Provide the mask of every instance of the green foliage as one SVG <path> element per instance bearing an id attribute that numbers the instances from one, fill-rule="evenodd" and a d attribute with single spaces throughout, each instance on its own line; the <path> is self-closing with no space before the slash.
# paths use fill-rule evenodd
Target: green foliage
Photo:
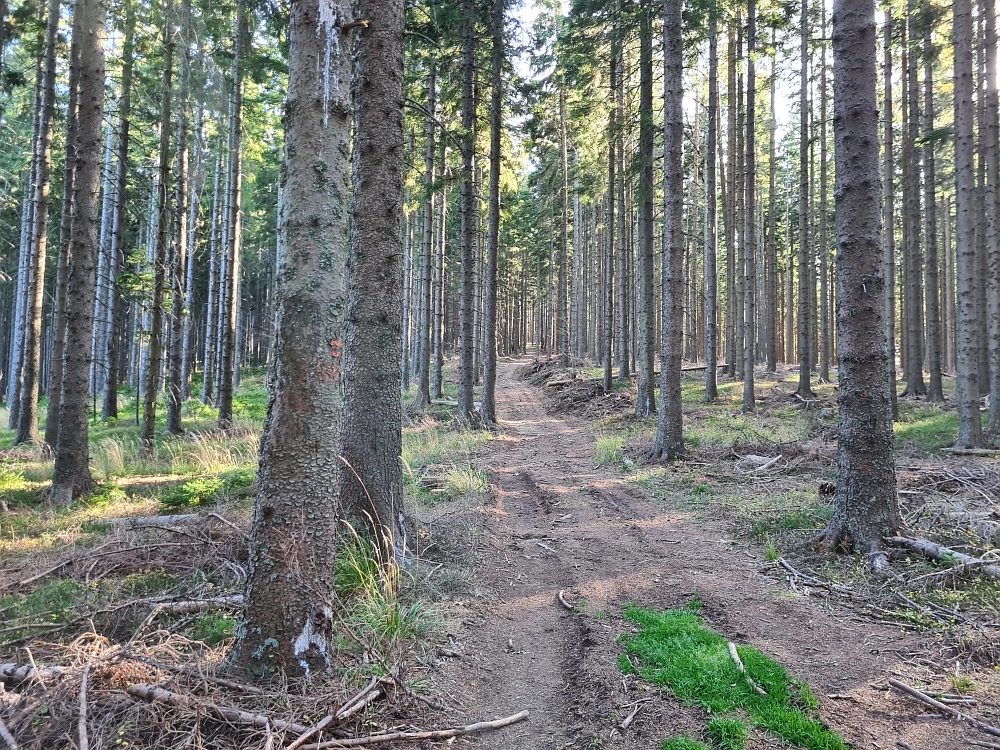
<path id="1" fill-rule="evenodd" d="M 706 734 L 713 746 L 725 750 L 743 750 L 750 736 L 749 730 L 744 722 L 737 718 L 713 717 L 706 726 Z"/>
<path id="2" fill-rule="evenodd" d="M 18 468 L 8 463 L 2 463 L 0 467 L 0 499 L 13 506 L 22 505 L 33 505 L 39 503 L 41 496 L 41 488 L 39 483 L 33 482 L 26 478 L 23 468 Z"/>
<path id="3" fill-rule="evenodd" d="M 613 434 L 597 437 L 595 444 L 595 461 L 599 464 L 605 465 L 621 463 L 623 457 L 622 450 L 625 444 L 626 440 L 625 436 L 620 434 Z"/>
<path id="4" fill-rule="evenodd" d="M 661 746 L 661 750 L 711 750 L 708 746 L 703 743 L 685 736 L 665 740 Z"/>
<path id="5" fill-rule="evenodd" d="M 160 503 L 169 508 L 177 508 L 209 504 L 225 495 L 232 496 L 242 494 L 252 486 L 255 480 L 255 473 L 248 469 L 235 469 L 213 477 L 199 477 L 188 480 L 170 490 L 161 496 Z"/>
<path id="6" fill-rule="evenodd" d="M 208 645 L 213 646 L 232 638 L 235 628 L 236 620 L 232 615 L 217 611 L 212 611 L 200 615 L 191 623 L 190 632 L 193 639 L 202 641 Z"/>
<path id="7" fill-rule="evenodd" d="M 805 711 L 814 712 L 809 706 L 813 699 L 811 692 L 803 696 L 801 683 L 790 680 L 782 666 L 750 647 L 739 647 L 739 654 L 749 674 L 766 692 L 766 696 L 759 695 L 739 671 L 729 655 L 727 639 L 704 627 L 699 617 L 696 604 L 685 609 L 658 611 L 651 609 L 629 608 L 625 618 L 641 626 L 641 631 L 626 642 L 626 653 L 635 655 L 641 665 L 634 670 L 646 679 L 665 688 L 685 703 L 703 707 L 712 714 L 725 716 L 740 712 L 745 714 L 749 723 L 808 750 L 846 750 L 847 746 L 839 736 Z M 632 663 L 623 655 L 621 665 L 624 671 L 633 671 Z"/>

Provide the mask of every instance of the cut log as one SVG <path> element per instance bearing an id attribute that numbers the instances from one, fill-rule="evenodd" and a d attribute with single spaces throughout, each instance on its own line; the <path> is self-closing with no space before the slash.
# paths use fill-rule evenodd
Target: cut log
<path id="1" fill-rule="evenodd" d="M 233 595 L 231 596 L 163 603 L 159 605 L 161 612 L 173 615 L 184 615 L 196 613 L 216 608 L 237 608 L 243 605 L 243 595 Z"/>
<path id="2" fill-rule="evenodd" d="M 949 562 L 957 562 L 961 565 L 955 567 L 956 572 L 974 569 L 979 571 L 992 578 L 1000 578 L 1000 565 L 994 564 L 989 561 L 964 554 L 922 538 L 896 537 L 888 537 L 885 541 L 890 544 L 908 549 L 935 560 Z"/>
<path id="3" fill-rule="evenodd" d="M 187 525 L 196 522 L 203 517 L 196 513 L 189 514 L 154 516 L 121 517 L 105 519 L 100 519 L 96 522 L 110 525 L 114 528 L 140 528 L 154 526 L 168 526 Z"/>
<path id="4" fill-rule="evenodd" d="M 1000 449 L 976 448 L 961 448 L 947 447 L 941 449 L 943 452 L 955 455 L 982 456 L 990 457 L 1000 455 Z"/>

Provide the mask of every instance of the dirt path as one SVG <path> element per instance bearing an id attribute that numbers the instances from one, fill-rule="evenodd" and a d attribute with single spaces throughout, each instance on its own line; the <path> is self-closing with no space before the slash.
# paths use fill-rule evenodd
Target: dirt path
<path id="1" fill-rule="evenodd" d="M 594 466 L 592 433 L 583 423 L 547 414 L 535 389 L 517 376 L 518 362 L 501 362 L 498 389 L 503 431 L 490 448 L 493 494 L 473 565 L 472 596 L 449 607 L 454 648 L 462 657 L 442 659 L 438 683 L 471 719 L 501 716 L 529 708 L 530 721 L 475 741 L 482 747 L 511 749 L 591 747 L 656 747 L 668 735 L 687 733 L 700 738 L 705 714 L 645 689 L 636 678 L 622 679 L 616 638 L 627 626 L 621 612 L 630 602 L 666 607 L 682 605 L 697 591 L 707 622 L 738 643 L 751 643 L 784 664 L 792 675 L 807 680 L 820 700 L 821 716 L 858 748 L 895 748 L 899 739 L 918 750 L 959 746 L 960 730 L 940 719 L 916 719 L 922 711 L 887 692 L 885 674 L 918 643 L 895 628 L 875 626 L 789 590 L 786 583 L 767 577 L 760 549 L 729 538 L 722 525 L 655 505 L 621 479 L 617 471 Z M 625 734 L 614 729 L 625 713 L 617 707 L 652 695 Z M 571 602 L 584 602 L 582 614 L 570 613 L 556 602 L 561 588 Z M 774 744 L 756 736 L 749 747 L 766 748 Z"/>

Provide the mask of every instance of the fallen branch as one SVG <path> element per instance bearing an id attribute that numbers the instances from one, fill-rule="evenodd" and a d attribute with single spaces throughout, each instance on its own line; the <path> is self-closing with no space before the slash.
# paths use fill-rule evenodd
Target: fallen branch
<path id="1" fill-rule="evenodd" d="M 964 738 L 966 743 L 976 746 L 980 747 L 989 748 L 995 750 L 1000 750 L 1000 744 L 991 742 L 981 741 Z"/>
<path id="2" fill-rule="evenodd" d="M 511 716 L 491 721 L 480 722 L 445 730 L 437 730 L 421 732 L 398 732 L 347 739 L 333 740 L 301 746 L 299 750 L 325 750 L 329 748 L 335 748 L 358 747 L 400 741 L 416 741 L 421 740 L 438 741 L 502 728 L 526 720 L 530 713 L 525 710 Z"/>
<path id="3" fill-rule="evenodd" d="M 802 573 L 793 567 L 782 557 L 778 559 L 778 563 L 791 574 L 814 586 L 821 587 L 839 593 L 850 595 L 854 594 L 853 590 L 847 587 L 836 584 L 832 584 Z"/>
<path id="4" fill-rule="evenodd" d="M 213 676 L 207 675 L 198 670 L 188 667 L 176 665 L 169 665 L 154 661 L 150 659 L 139 657 L 137 660 L 155 668 L 180 674 L 197 679 L 208 681 L 222 686 L 248 693 L 258 695 L 263 695 L 264 691 L 260 688 L 243 683 Z"/>
<path id="5" fill-rule="evenodd" d="M 967 721 L 986 733 L 1000 737 L 1000 729 L 961 712 L 932 698 L 913 688 L 891 677 L 888 680 L 889 684 L 913 698 L 961 720 Z"/>
<path id="6" fill-rule="evenodd" d="M 627 730 L 632 723 L 643 704 L 640 701 L 635 707 L 631 713 L 619 724 L 619 729 L 623 732 Z"/>
<path id="7" fill-rule="evenodd" d="M 931 559 L 948 562 L 957 561 L 962 564 L 953 569 L 955 573 L 968 569 L 976 568 L 992 578 L 1000 578 L 1000 565 L 993 564 L 989 561 L 964 554 L 922 538 L 897 537 L 888 537 L 885 541 L 891 544 L 909 549 Z"/>
<path id="8" fill-rule="evenodd" d="M 18 746 L 16 742 L 1 718 L 0 719 L 0 736 L 4 741 L 8 749 L 9 750 L 18 750 Z"/>
<path id="9" fill-rule="evenodd" d="M 98 522 L 108 524 L 114 528 L 140 528 L 152 526 L 166 526 L 185 525 L 197 522 L 201 516 L 196 514 L 188 514 L 157 516 L 120 517 L 101 520 Z"/>
<path id="10" fill-rule="evenodd" d="M 36 679 L 40 681 L 44 677 L 57 677 L 67 670 L 63 667 L 49 667 L 38 671 L 32 664 L 20 666 L 13 663 L 0 664 L 0 682 L 13 686 Z"/>
<path id="11" fill-rule="evenodd" d="M 314 727 L 304 734 L 298 737 L 297 739 L 287 746 L 286 750 L 296 750 L 310 738 L 321 731 L 333 721 L 334 717 L 331 715 L 327 715 Z"/>
<path id="12" fill-rule="evenodd" d="M 941 449 L 943 452 L 955 455 L 986 456 L 993 456 L 1000 455 L 1000 449 L 974 448 L 961 448 L 947 447 Z"/>
<path id="13" fill-rule="evenodd" d="M 88 680 L 91 667 L 89 662 L 82 673 L 79 701 L 78 733 L 79 739 L 79 750 L 89 750 L 89 740 L 87 730 L 87 714 L 88 710 L 87 695 Z"/>
<path id="14" fill-rule="evenodd" d="M 127 693 L 133 697 L 151 703 L 158 702 L 177 707 L 198 709 L 221 720 L 238 723 L 248 724 L 263 729 L 268 726 L 302 735 L 309 731 L 309 727 L 258 714 L 248 712 L 235 708 L 198 700 L 190 696 L 173 692 L 149 684 L 137 683 L 127 687 Z"/>
<path id="15" fill-rule="evenodd" d="M 362 711 L 370 704 L 383 695 L 381 689 L 375 689 L 361 700 L 355 703 L 348 708 L 341 708 L 337 713 L 335 718 L 340 722 Z"/>
<path id="16" fill-rule="evenodd" d="M 756 692 L 762 696 L 767 696 L 767 692 L 753 680 L 747 672 L 746 668 L 738 654 L 735 644 L 731 640 L 728 644 L 728 649 L 732 659 L 749 684 Z"/>
<path id="17" fill-rule="evenodd" d="M 576 611 L 574 606 L 567 601 L 564 597 L 564 593 L 563 589 L 558 591 L 557 598 L 560 604 L 572 612 Z"/>
<path id="18" fill-rule="evenodd" d="M 352 697 L 346 701 L 340 706 L 335 714 L 335 718 L 340 719 L 346 711 L 350 710 L 355 704 L 364 699 L 366 695 L 372 691 L 379 683 L 379 678 L 374 676 L 370 680 L 368 684 Z"/>
<path id="19" fill-rule="evenodd" d="M 196 613 L 215 608 L 237 608 L 243 605 L 243 595 L 231 596 L 163 603 L 160 606 L 160 611 L 173 615 L 183 615 Z"/>

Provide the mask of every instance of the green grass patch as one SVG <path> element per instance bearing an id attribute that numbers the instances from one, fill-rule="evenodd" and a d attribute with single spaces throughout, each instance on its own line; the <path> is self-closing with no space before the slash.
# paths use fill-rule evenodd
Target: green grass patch
<path id="1" fill-rule="evenodd" d="M 713 746 L 722 750 L 743 750 L 750 737 L 749 730 L 744 722 L 738 718 L 714 717 L 708 723 L 706 727 L 706 734 Z"/>
<path id="2" fill-rule="evenodd" d="M 921 404 L 911 409 L 901 408 L 900 419 L 894 424 L 897 447 L 911 445 L 922 451 L 929 452 L 953 445 L 958 433 L 958 415 L 956 411 L 944 411 L 939 405 Z"/>
<path id="3" fill-rule="evenodd" d="M 623 458 L 622 450 L 626 441 L 626 436 L 622 434 L 610 434 L 597 437 L 594 450 L 595 456 L 595 460 L 598 464 L 607 465 L 621 463 Z"/>
<path id="4" fill-rule="evenodd" d="M 846 750 L 848 746 L 837 734 L 823 725 L 816 717 L 816 701 L 807 684 L 789 678 L 783 667 L 751 647 L 739 647 L 739 654 L 753 680 L 768 693 L 763 697 L 751 688 L 730 657 L 727 639 L 703 626 L 698 613 L 698 603 L 694 602 L 687 609 L 660 611 L 636 608 L 627 609 L 624 616 L 641 627 L 641 631 L 626 641 L 626 654 L 621 657 L 621 666 L 625 672 L 637 671 L 643 678 L 666 689 L 686 704 L 700 706 L 715 716 L 745 716 L 746 722 L 770 733 L 789 743 L 811 750 Z M 639 666 L 634 668 L 626 655 L 638 656 Z"/>
<path id="5" fill-rule="evenodd" d="M 662 750 L 711 750 L 708 745 L 685 736 L 666 739 L 661 746 Z"/>
<path id="6" fill-rule="evenodd" d="M 255 472 L 249 469 L 236 469 L 214 476 L 196 477 L 172 488 L 160 497 L 160 503 L 169 508 L 178 508 L 208 504 L 226 496 L 232 497 L 246 494 L 255 481 Z"/>

